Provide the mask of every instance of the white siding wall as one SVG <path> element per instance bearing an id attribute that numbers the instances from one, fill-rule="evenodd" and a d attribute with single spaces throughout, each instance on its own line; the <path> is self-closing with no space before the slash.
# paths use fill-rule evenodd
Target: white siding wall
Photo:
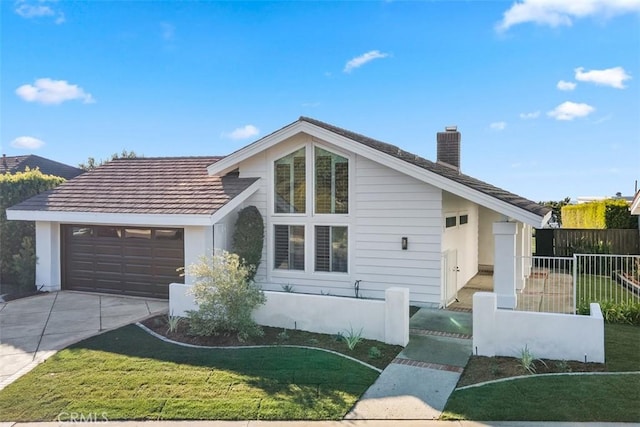
<path id="1" fill-rule="evenodd" d="M 342 152 L 337 147 L 314 140 L 325 148 L 350 157 L 350 214 L 342 216 L 314 216 L 310 222 L 306 221 L 306 272 L 273 270 L 272 266 L 273 228 L 274 223 L 299 223 L 300 218 L 273 215 L 272 198 L 272 161 L 312 142 L 311 136 L 298 135 L 238 165 L 241 177 L 261 177 L 262 187 L 245 202 L 243 206 L 254 205 L 264 214 L 266 232 L 263 258 L 255 280 L 267 290 L 282 290 L 283 285 L 292 285 L 295 292 L 321 293 L 354 297 L 354 282 L 361 279 L 360 294 L 368 298 L 384 298 L 384 290 L 395 285 L 409 288 L 411 302 L 437 305 L 440 301 L 440 270 L 441 190 L 361 157 Z M 313 226 L 314 222 L 349 226 L 349 273 L 317 273 L 313 271 Z M 408 237 L 408 250 L 401 250 L 401 237 Z M 312 179 L 312 171 L 307 168 L 307 180 Z"/>
<path id="2" fill-rule="evenodd" d="M 443 231 L 442 244 L 442 252 L 453 249 L 457 250 L 457 265 L 459 269 L 457 276 L 457 288 L 460 289 L 472 278 L 478 273 L 478 226 L 479 222 L 478 217 L 478 205 L 467 200 L 451 194 L 447 192 L 443 192 L 442 201 L 442 213 L 443 217 L 441 225 Z M 445 218 L 451 216 L 456 216 L 456 226 L 447 228 L 445 226 Z M 460 215 L 468 215 L 468 223 L 460 225 Z"/>
<path id="3" fill-rule="evenodd" d="M 358 157 L 356 171 L 355 203 L 351 204 L 355 209 L 355 258 L 354 279 L 362 280 L 361 291 L 367 297 L 383 298 L 384 289 L 390 286 L 406 287 L 410 289 L 410 301 L 417 303 L 439 304 L 440 300 L 440 263 L 441 243 L 440 238 L 441 216 L 441 190 L 364 158 Z M 402 237 L 408 237 L 408 250 L 402 250 L 401 244 Z"/>

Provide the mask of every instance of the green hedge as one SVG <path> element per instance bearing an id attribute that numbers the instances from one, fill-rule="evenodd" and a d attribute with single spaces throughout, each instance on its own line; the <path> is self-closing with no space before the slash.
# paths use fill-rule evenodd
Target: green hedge
<path id="1" fill-rule="evenodd" d="M 590 229 L 634 229 L 638 227 L 638 220 L 630 214 L 628 202 L 621 200 L 607 199 L 607 200 L 597 201 L 575 205 L 569 205 L 562 207 L 563 228 Z"/>
<path id="2" fill-rule="evenodd" d="M 12 174 L 0 174 L 0 281 L 5 284 L 21 284 L 30 280 L 30 276 L 24 277 L 25 266 L 24 265 L 25 259 L 31 259 L 30 263 L 33 264 L 33 271 L 35 271 L 35 257 L 30 258 L 26 251 L 32 251 L 35 240 L 35 224 L 30 221 L 8 221 L 6 215 L 6 209 L 44 191 L 54 188 L 64 182 L 63 178 L 50 175 L 45 175 L 36 169 Z"/>

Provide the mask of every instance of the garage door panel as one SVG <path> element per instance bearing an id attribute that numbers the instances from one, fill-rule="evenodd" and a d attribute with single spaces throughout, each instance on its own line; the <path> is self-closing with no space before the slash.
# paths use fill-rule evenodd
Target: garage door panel
<path id="1" fill-rule="evenodd" d="M 184 256 L 183 229 L 168 229 L 156 230 L 151 228 L 90 226 L 65 226 L 63 228 L 63 267 L 64 289 L 80 290 L 160 298 L 168 298 L 168 283 L 183 281 L 176 269 L 184 265 Z M 164 238 L 170 234 L 176 238 L 170 239 Z M 83 232 L 77 233 L 80 228 Z"/>

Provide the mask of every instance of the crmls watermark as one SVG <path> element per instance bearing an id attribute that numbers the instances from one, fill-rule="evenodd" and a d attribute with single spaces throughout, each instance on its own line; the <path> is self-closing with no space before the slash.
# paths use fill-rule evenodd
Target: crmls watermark
<path id="1" fill-rule="evenodd" d="M 87 413 L 69 412 L 63 411 L 56 416 L 56 421 L 60 423 L 104 423 L 109 421 L 108 417 L 106 412 L 98 413 Z"/>

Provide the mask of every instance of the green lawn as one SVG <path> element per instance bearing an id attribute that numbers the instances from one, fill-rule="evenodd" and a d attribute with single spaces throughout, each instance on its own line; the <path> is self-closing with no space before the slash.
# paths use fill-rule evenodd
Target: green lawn
<path id="1" fill-rule="evenodd" d="M 589 375 L 542 377 L 531 376 L 526 378 L 491 384 L 454 392 L 447 403 L 443 418 L 448 419 L 523 421 L 597 421 L 640 422 L 640 372 L 635 374 L 598 376 Z M 628 325 L 605 324 L 605 357 L 608 370 L 613 372 L 640 371 L 640 327 Z"/>
<path id="2" fill-rule="evenodd" d="M 277 420 L 300 419 L 341 419 L 378 376 L 378 372 L 350 360 L 318 350 L 287 348 L 240 349 L 235 350 L 187 348 L 166 343 L 148 335 L 136 326 L 131 325 L 84 341 L 63 350 L 0 392 L 0 421 L 53 421 L 61 413 L 102 414 L 110 420 L 127 419 L 260 419 Z"/>
<path id="3" fill-rule="evenodd" d="M 605 301 L 622 302 L 639 301 L 640 297 L 625 288 L 610 277 L 604 276 L 584 274 L 579 274 L 577 280 L 576 292 L 577 306 L 582 302 L 598 302 Z"/>

